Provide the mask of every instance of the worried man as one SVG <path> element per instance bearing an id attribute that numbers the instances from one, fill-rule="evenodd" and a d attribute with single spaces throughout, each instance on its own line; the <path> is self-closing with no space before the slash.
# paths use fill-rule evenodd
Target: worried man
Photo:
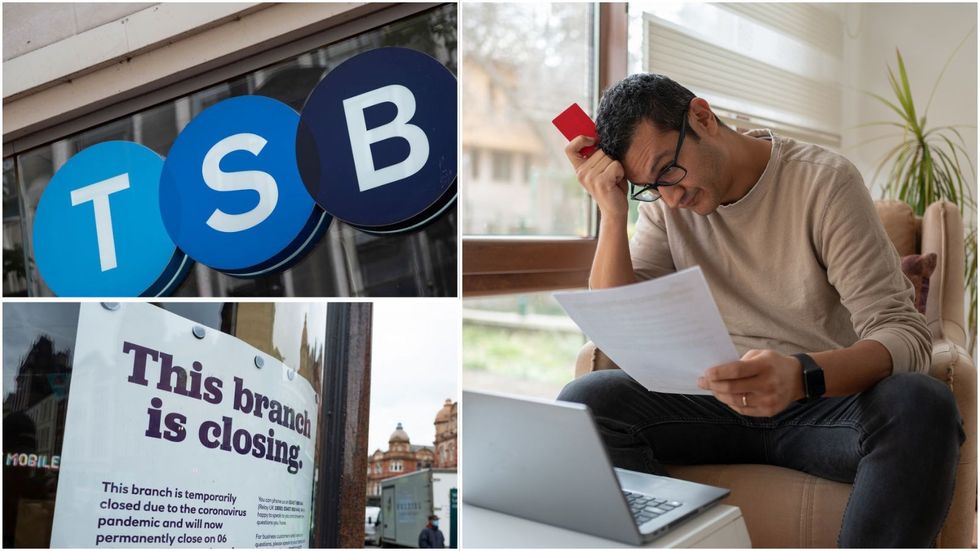
<path id="1" fill-rule="evenodd" d="M 932 340 L 923 316 L 913 307 L 913 289 L 900 270 L 899 258 L 880 223 L 858 170 L 846 159 L 828 150 L 761 130 L 740 134 L 722 124 L 705 100 L 663 75 L 639 74 L 628 77 L 605 92 L 597 114 L 598 149 L 586 159 L 579 152 L 595 140 L 580 135 L 565 148 L 578 179 L 599 206 L 602 220 L 590 280 L 592 289 L 625 285 L 698 265 L 703 272 L 741 359 L 706 370 L 697 384 L 712 395 L 681 395 L 650 392 L 619 370 L 595 371 L 567 385 L 558 399 L 586 403 L 593 411 L 612 459 L 617 467 L 665 475 L 664 464 L 751 463 L 778 465 L 853 485 L 838 541 L 842 547 L 929 547 L 941 527 L 953 493 L 953 478 L 963 436 L 958 408 L 947 386 L 927 375 Z M 628 200 L 641 201 L 634 238 L 627 238 Z"/>

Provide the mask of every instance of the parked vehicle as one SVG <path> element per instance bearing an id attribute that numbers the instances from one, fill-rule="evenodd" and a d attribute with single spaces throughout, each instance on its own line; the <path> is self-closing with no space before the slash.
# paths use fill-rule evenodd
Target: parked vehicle
<path id="1" fill-rule="evenodd" d="M 457 487 L 457 474 L 455 470 L 441 470 L 426 469 L 382 481 L 381 545 L 395 545 L 405 547 L 418 547 L 418 536 L 427 523 L 429 515 L 435 514 L 441 518 L 440 529 L 445 536 L 446 542 L 455 541 L 453 532 L 455 528 L 450 521 L 450 490 Z"/>
<path id="2" fill-rule="evenodd" d="M 380 547 L 381 543 L 380 518 L 381 508 L 376 506 L 367 506 L 365 509 L 365 515 L 364 536 L 366 545 L 371 545 Z"/>

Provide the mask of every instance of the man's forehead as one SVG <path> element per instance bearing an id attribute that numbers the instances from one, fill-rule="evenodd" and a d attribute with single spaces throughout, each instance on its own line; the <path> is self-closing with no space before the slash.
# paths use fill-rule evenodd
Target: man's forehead
<path id="1" fill-rule="evenodd" d="M 667 133 L 660 131 L 650 120 L 642 119 L 637 125 L 632 134 L 629 146 L 624 156 L 624 165 L 644 173 L 649 172 L 653 166 L 654 161 L 672 152 Z"/>

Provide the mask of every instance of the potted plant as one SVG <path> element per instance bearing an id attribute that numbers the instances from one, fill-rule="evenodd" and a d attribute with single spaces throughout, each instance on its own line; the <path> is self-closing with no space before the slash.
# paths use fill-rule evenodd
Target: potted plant
<path id="1" fill-rule="evenodd" d="M 929 205 L 936 201 L 946 199 L 958 207 L 965 223 L 965 283 L 969 305 L 967 317 L 970 353 L 974 352 L 977 315 L 977 285 L 976 278 L 977 250 L 975 218 L 965 216 L 970 212 L 975 212 L 976 206 L 974 195 L 976 176 L 972 160 L 958 127 L 976 127 L 967 125 L 928 127 L 927 113 L 933 97 L 945 71 L 958 50 L 966 42 L 965 38 L 946 62 L 934 86 L 924 110 L 919 113 L 913 100 L 905 65 L 900 51 L 896 49 L 898 76 L 888 66 L 888 75 L 894 99 L 889 99 L 877 94 L 866 92 L 898 115 L 898 120 L 872 122 L 864 126 L 884 126 L 901 129 L 900 141 L 882 158 L 875 172 L 874 179 L 884 170 L 889 171 L 883 194 L 888 198 L 897 199 L 910 204 L 917 216 L 921 216 Z"/>

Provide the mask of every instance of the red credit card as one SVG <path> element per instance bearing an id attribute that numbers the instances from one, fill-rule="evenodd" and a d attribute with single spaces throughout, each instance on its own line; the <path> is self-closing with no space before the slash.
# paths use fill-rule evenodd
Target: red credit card
<path id="1" fill-rule="evenodd" d="M 574 103 L 553 119 L 553 123 L 564 136 L 570 141 L 579 136 L 583 135 L 593 138 L 597 138 L 596 125 L 577 103 Z M 595 150 L 596 145 L 584 147 L 580 152 L 587 158 Z"/>

